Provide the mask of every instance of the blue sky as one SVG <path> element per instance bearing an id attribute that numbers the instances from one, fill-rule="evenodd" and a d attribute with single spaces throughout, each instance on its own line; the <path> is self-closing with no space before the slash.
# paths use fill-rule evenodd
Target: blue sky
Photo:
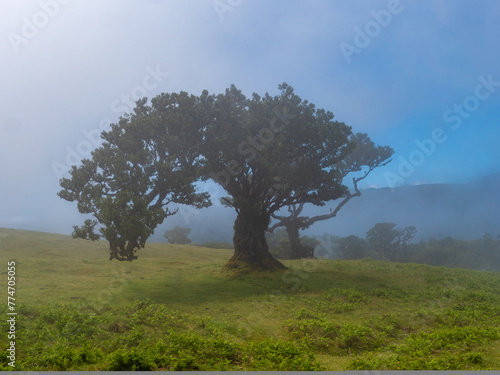
<path id="1" fill-rule="evenodd" d="M 27 228 L 69 233 L 71 224 L 80 222 L 75 206 L 56 197 L 61 167 L 88 151 L 92 135 L 123 114 L 129 100 L 142 94 L 151 97 L 163 92 L 186 91 L 198 94 L 204 89 L 217 94 L 233 83 L 245 93 L 276 93 L 278 84 L 285 81 L 294 87 L 299 96 L 333 112 L 338 120 L 352 126 L 354 131 L 367 132 L 376 143 L 394 147 L 394 161 L 368 178 L 363 186 L 381 187 L 428 183 L 466 182 L 487 174 L 500 172 L 500 149 L 497 145 L 500 137 L 500 52 L 498 48 L 500 3 L 487 0 L 437 1 L 339 1 L 184 0 L 180 1 L 138 0 L 45 0 L 31 1 L 3 0 L 0 4 L 0 96 L 0 194 L 0 226 Z M 418 148 L 423 141 L 427 149 Z"/>

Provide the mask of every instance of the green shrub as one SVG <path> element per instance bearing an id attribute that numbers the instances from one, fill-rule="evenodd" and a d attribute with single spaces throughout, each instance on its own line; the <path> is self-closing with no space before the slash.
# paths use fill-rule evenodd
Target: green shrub
<path id="1" fill-rule="evenodd" d="M 316 361 L 313 354 L 306 347 L 299 347 L 294 343 L 287 341 L 277 341 L 269 339 L 259 343 L 250 343 L 249 348 L 252 353 L 252 358 L 245 357 L 246 361 L 250 362 L 252 367 L 261 370 L 266 370 L 270 371 L 274 370 L 283 371 L 307 371 L 322 370 L 322 368 Z"/>
<path id="2" fill-rule="evenodd" d="M 456 327 L 438 330 L 429 333 L 425 332 L 410 335 L 406 341 L 402 345 L 398 347 L 397 352 L 409 354 L 417 356 L 424 356 L 442 350 L 455 350 L 464 348 L 468 348 L 486 343 L 492 340 L 496 340 L 500 339 L 500 335 L 497 329 L 489 329 L 472 326 L 466 326 L 464 327 Z"/>
<path id="3" fill-rule="evenodd" d="M 459 354 L 450 353 L 437 357 L 429 356 L 419 357 L 415 357 L 400 355 L 392 356 L 388 358 L 383 358 L 373 355 L 368 355 L 367 357 L 353 360 L 347 366 L 346 370 L 402 370 L 425 371 L 460 370 L 476 370 L 484 368 L 483 356 L 479 353 Z"/>
<path id="4" fill-rule="evenodd" d="M 132 348 L 128 350 L 124 349 L 119 349 L 109 355 L 108 358 L 109 365 L 107 370 L 114 371 L 148 371 L 153 370 L 155 366 L 153 361 L 149 358 L 146 352 L 136 348 Z"/>
<path id="5" fill-rule="evenodd" d="M 72 369 L 82 365 L 97 363 L 104 357 L 100 349 L 91 344 L 87 344 L 77 347 L 68 346 L 67 342 L 60 342 L 50 347 L 44 349 L 37 357 L 37 361 L 44 369 L 51 370 L 60 370 L 60 371 Z"/>
<path id="6" fill-rule="evenodd" d="M 390 315 L 385 315 L 373 318 L 370 321 L 370 326 L 374 328 L 377 331 L 382 333 L 386 336 L 392 338 L 396 338 L 402 332 L 403 328 L 401 323 L 397 315 L 393 314 L 388 314 Z"/>
<path id="7" fill-rule="evenodd" d="M 340 330 L 340 334 L 338 339 L 339 347 L 344 349 L 348 351 L 368 351 L 373 350 L 380 347 L 381 343 L 379 338 L 375 334 L 372 329 L 362 325 L 352 324 L 344 324 Z"/>

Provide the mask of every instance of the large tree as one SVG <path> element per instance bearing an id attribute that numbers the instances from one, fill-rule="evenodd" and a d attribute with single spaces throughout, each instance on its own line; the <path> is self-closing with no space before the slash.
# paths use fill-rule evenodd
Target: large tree
<path id="1" fill-rule="evenodd" d="M 351 128 L 343 123 L 333 120 L 333 114 L 299 98 L 287 84 L 281 84 L 281 95 L 273 96 L 266 94 L 263 98 L 256 94 L 249 100 L 233 86 L 217 97 L 214 104 L 213 122 L 207 126 L 204 152 L 208 175 L 220 184 L 229 195 L 224 201 L 238 212 L 234 227 L 234 239 L 235 253 L 226 265 L 228 269 L 247 267 L 266 270 L 280 269 L 285 267 L 271 256 L 265 238 L 272 214 L 286 206 L 305 203 L 319 204 L 345 195 L 345 188 L 341 183 L 341 174 L 334 166 L 352 150 L 354 144 L 350 138 Z"/>
<path id="2" fill-rule="evenodd" d="M 392 148 L 385 146 L 376 146 L 366 134 L 362 133 L 352 134 L 350 138 L 355 147 L 351 152 L 333 166 L 334 169 L 338 171 L 340 177 L 336 176 L 334 183 L 344 183 L 348 177 L 352 177 L 352 185 L 351 189 L 345 188 L 345 194 L 341 196 L 335 207 L 328 212 L 324 214 L 311 217 L 305 216 L 300 216 L 304 208 L 305 202 L 294 205 L 288 207 L 289 216 L 274 214 L 271 216 L 278 221 L 271 227 L 267 230 L 272 231 L 279 227 L 285 227 L 288 234 L 291 245 L 291 259 L 299 259 L 313 256 L 311 248 L 303 245 L 300 240 L 299 231 L 308 228 L 316 222 L 330 219 L 336 216 L 342 207 L 353 198 L 362 195 L 358 187 L 358 183 L 365 178 L 375 169 L 385 165 L 390 162 L 393 152 Z M 322 201 L 315 204 L 318 206 L 324 206 L 326 202 Z"/>

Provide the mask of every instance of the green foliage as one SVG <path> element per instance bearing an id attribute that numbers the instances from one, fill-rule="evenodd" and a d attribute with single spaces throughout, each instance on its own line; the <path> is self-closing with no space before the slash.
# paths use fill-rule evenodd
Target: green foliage
<path id="1" fill-rule="evenodd" d="M 16 368 L 9 365 L 9 364 L 11 361 L 8 357 L 9 355 L 6 350 L 2 350 L 0 353 L 0 371 L 14 371 L 17 369 Z M 9 346 L 5 347 L 8 348 Z"/>
<path id="2" fill-rule="evenodd" d="M 346 324 L 341 327 L 339 338 L 339 346 L 345 349 L 349 352 L 354 351 L 367 351 L 375 349 L 381 346 L 381 342 L 380 341 L 375 334 L 372 329 L 363 325 L 351 324 Z"/>
<path id="3" fill-rule="evenodd" d="M 465 349 L 486 343 L 492 340 L 500 340 L 500 334 L 497 329 L 482 328 L 471 326 L 456 327 L 437 330 L 429 333 L 425 332 L 421 332 L 417 334 L 411 334 L 407 339 L 404 344 L 397 348 L 397 353 L 411 354 L 417 356 L 424 356 L 442 350 L 452 350 Z"/>
<path id="4" fill-rule="evenodd" d="M 269 371 L 307 371 L 324 370 L 314 359 L 314 354 L 305 347 L 298 346 L 292 342 L 286 341 L 266 340 L 262 342 L 250 345 L 250 350 L 253 358 L 246 357 L 243 359 L 250 361 L 250 365 L 256 369 L 263 368 Z"/>
<path id="5" fill-rule="evenodd" d="M 453 354 L 449 353 L 438 357 L 410 357 L 398 355 L 387 358 L 376 357 L 372 355 L 364 358 L 351 361 L 347 367 L 347 370 L 406 370 L 421 371 L 425 370 L 430 371 L 457 370 L 477 370 L 484 369 L 483 363 L 483 355 L 479 353 L 461 354 Z"/>
<path id="6" fill-rule="evenodd" d="M 311 315 L 302 313 L 303 314 L 299 314 L 298 319 L 290 320 L 286 322 L 286 327 L 292 338 L 296 340 L 299 339 L 308 347 L 315 350 L 328 353 L 335 350 L 336 346 L 336 340 L 340 332 L 340 326 L 330 322 L 323 318 L 312 317 Z"/>
<path id="7" fill-rule="evenodd" d="M 103 358 L 103 354 L 101 350 L 89 344 L 84 344 L 83 346 L 77 347 L 68 346 L 66 341 L 55 344 L 45 351 L 41 352 L 37 360 L 40 366 L 47 369 L 60 371 L 80 368 L 87 365 L 101 362 Z"/>
<path id="8" fill-rule="evenodd" d="M 83 226 L 79 227 L 75 225 L 73 228 L 74 230 L 72 234 L 73 238 L 81 238 L 87 240 L 96 241 L 100 239 L 100 235 L 94 233 L 94 228 L 99 223 L 95 220 L 86 219 Z"/>
<path id="9" fill-rule="evenodd" d="M 421 332 L 417 334 L 412 334 L 400 345 L 396 347 L 396 354 L 385 358 L 372 355 L 364 358 L 351 361 L 347 369 L 354 370 L 370 370 L 374 369 L 383 370 L 389 369 L 410 370 L 460 370 L 481 369 L 485 363 L 484 355 L 471 349 L 488 343 L 493 340 L 500 340 L 500 334 L 498 329 L 481 328 L 472 326 L 443 329 L 430 332 Z"/>
<path id="10" fill-rule="evenodd" d="M 113 353 L 108 356 L 109 366 L 106 370 L 113 371 L 149 371 L 154 369 L 154 365 L 152 360 L 149 357 L 145 350 L 133 348 L 127 350 L 123 349 L 119 349 Z"/>

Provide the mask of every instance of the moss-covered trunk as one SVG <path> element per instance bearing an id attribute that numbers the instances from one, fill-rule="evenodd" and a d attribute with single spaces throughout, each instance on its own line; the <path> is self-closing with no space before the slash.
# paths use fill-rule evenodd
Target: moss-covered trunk
<path id="1" fill-rule="evenodd" d="M 274 271 L 287 268 L 282 263 L 277 260 L 270 254 L 266 240 L 265 233 L 271 219 L 264 208 L 256 202 L 252 204 L 246 204 L 238 208 L 238 214 L 234 226 L 234 232 L 233 241 L 235 249 L 234 254 L 225 266 L 225 270 L 243 270 Z"/>

